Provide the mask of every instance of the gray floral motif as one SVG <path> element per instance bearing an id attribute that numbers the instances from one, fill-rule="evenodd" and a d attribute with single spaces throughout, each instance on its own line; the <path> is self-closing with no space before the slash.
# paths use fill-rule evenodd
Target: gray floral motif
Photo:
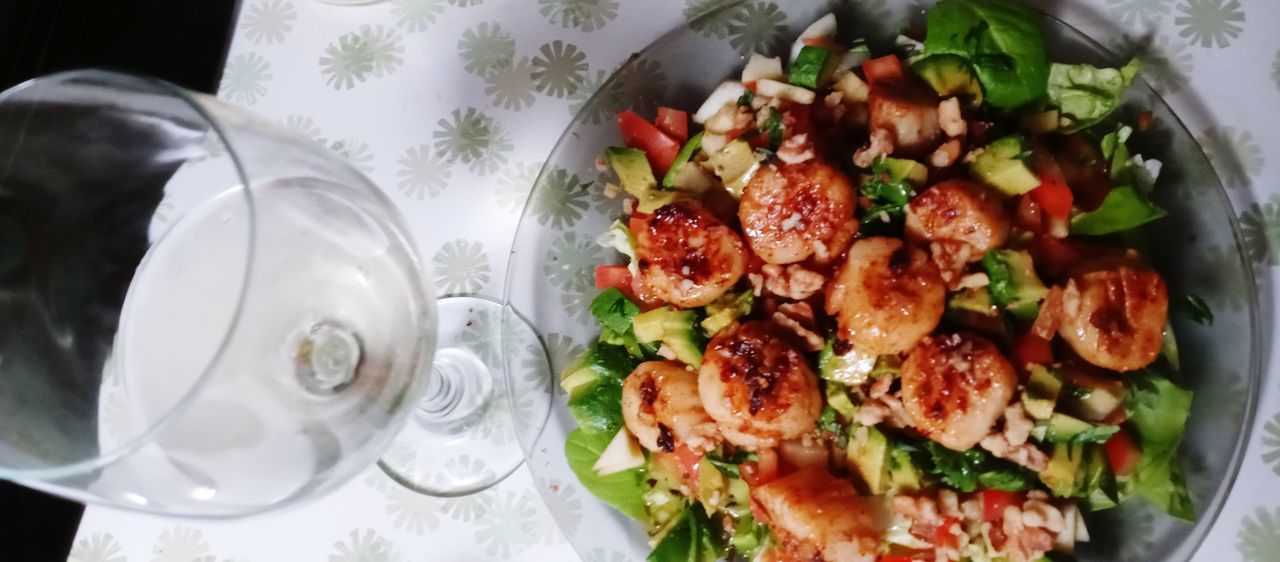
<path id="1" fill-rule="evenodd" d="M 633 55 L 633 59 L 620 68 L 609 86 L 609 95 L 601 109 L 610 117 L 615 113 L 625 108 L 642 113 L 652 112 L 662 103 L 666 96 L 668 79 L 660 64 L 655 60 Z"/>
<path id="2" fill-rule="evenodd" d="M 589 206 L 587 189 L 592 183 L 582 181 L 577 175 L 559 167 L 543 173 L 539 184 L 535 187 L 530 210 L 539 223 L 557 229 L 572 227 L 583 215 Z"/>
<path id="3" fill-rule="evenodd" d="M 374 169 L 373 164 L 374 156 L 368 143 L 354 139 L 343 139 L 330 142 L 328 146 L 330 150 L 343 158 L 354 167 L 365 173 L 372 173 Z"/>
<path id="4" fill-rule="evenodd" d="M 522 377 L 521 390 L 542 392 L 551 385 L 551 374 L 548 363 L 549 360 L 542 347 L 536 343 L 525 344 L 519 352 L 521 357 L 519 367 Z"/>
<path id="5" fill-rule="evenodd" d="M 523 109 L 533 104 L 536 99 L 534 93 L 536 82 L 533 76 L 534 71 L 529 59 L 525 57 L 511 65 L 493 70 L 485 78 L 484 92 L 493 99 L 493 105 L 514 111 Z"/>
<path id="6" fill-rule="evenodd" d="M 606 194 L 605 185 L 616 181 L 616 175 L 611 171 L 606 171 L 598 174 L 595 183 L 588 188 L 592 204 L 597 214 L 612 217 L 622 215 L 624 197 L 620 195 L 610 196 Z"/>
<path id="7" fill-rule="evenodd" d="M 1175 24 L 1181 29 L 1179 36 L 1205 48 L 1225 48 L 1242 33 L 1246 17 L 1239 0 L 1184 0 L 1176 7 L 1179 14 L 1175 18 Z"/>
<path id="8" fill-rule="evenodd" d="M 1194 61 L 1190 48 L 1183 44 L 1172 41 L 1166 36 L 1157 34 L 1135 37 L 1125 33 L 1117 46 L 1118 52 L 1138 58 L 1141 64 L 1141 72 L 1144 78 L 1159 92 L 1166 95 L 1178 92 L 1189 83 Z"/>
<path id="9" fill-rule="evenodd" d="M 511 66 L 515 57 L 515 42 L 511 35 L 495 22 L 483 22 L 464 31 L 458 43 L 458 51 L 467 72 L 483 78 L 500 69 Z"/>
<path id="10" fill-rule="evenodd" d="M 534 544 L 554 545 L 565 541 L 565 533 L 558 527 L 558 523 L 565 524 L 563 520 L 558 522 L 549 511 L 549 506 L 543 502 L 538 493 L 531 489 L 526 489 L 522 495 L 521 500 L 522 506 L 531 509 L 534 513 L 532 520 L 532 527 L 529 533 Z M 577 522 L 573 525 L 576 531 Z M 580 519 L 580 512 L 577 517 Z"/>
<path id="11" fill-rule="evenodd" d="M 472 523 L 480 521 L 489 511 L 495 500 L 495 493 L 492 489 L 479 493 L 453 498 L 442 499 L 442 511 L 452 519 L 464 523 Z M 477 464 L 481 469 L 488 470 L 481 464 Z"/>
<path id="12" fill-rule="evenodd" d="M 491 556 L 509 557 L 521 552 L 531 544 L 531 532 L 535 524 L 536 511 L 523 500 L 521 493 L 507 492 L 497 498 L 485 518 L 480 521 L 480 529 L 475 532 L 475 538 L 478 543 L 485 546 L 485 552 Z"/>
<path id="13" fill-rule="evenodd" d="M 248 7 L 240 23 L 240 27 L 246 38 L 256 44 L 273 44 L 282 42 L 291 30 L 297 17 L 297 13 L 292 3 L 285 0 L 261 0 Z"/>
<path id="14" fill-rule="evenodd" d="M 562 98 L 574 94 L 585 79 L 588 66 L 586 54 L 575 45 L 558 40 L 541 45 L 538 55 L 532 60 L 533 70 L 532 77 L 536 82 L 537 90 L 548 96 Z"/>
<path id="15" fill-rule="evenodd" d="M 219 88 L 219 95 L 229 101 L 251 105 L 257 103 L 261 97 L 267 93 L 266 83 L 270 81 L 273 77 L 269 64 L 265 58 L 256 53 L 242 53 L 233 57 L 225 67 Z"/>
<path id="16" fill-rule="evenodd" d="M 1270 465 L 1273 472 L 1280 476 L 1280 414 L 1277 414 L 1267 421 L 1263 427 L 1263 433 L 1262 440 L 1263 452 L 1262 459 L 1265 464 Z"/>
<path id="17" fill-rule="evenodd" d="M 555 287 L 561 289 L 561 304 L 564 311 L 577 320 L 586 321 L 590 319 L 589 304 L 595 293 L 594 284 L 594 267 L 602 261 L 602 253 L 600 247 L 589 237 L 570 231 L 553 241 L 544 264 L 544 273 Z"/>
<path id="18" fill-rule="evenodd" d="M 349 89 L 371 78 L 379 78 L 397 70 L 403 62 L 402 56 L 404 48 L 399 37 L 393 29 L 380 25 L 363 25 L 356 31 L 342 35 L 336 42 L 328 45 L 319 61 L 327 85 L 339 90 Z"/>
<path id="19" fill-rule="evenodd" d="M 596 100 L 593 97 L 606 81 L 610 75 L 602 70 L 597 70 L 594 74 L 588 73 L 579 88 L 567 97 L 570 102 L 568 108 L 571 116 L 576 116 L 582 113 L 584 121 L 594 124 L 599 124 L 612 117 L 615 110 L 620 104 L 614 95 L 608 96 L 614 99 Z"/>
<path id="20" fill-rule="evenodd" d="M 587 552 L 583 557 L 583 562 L 637 562 L 625 553 L 614 550 L 608 550 L 598 547 Z"/>
<path id="21" fill-rule="evenodd" d="M 1280 194 L 1273 194 L 1266 203 L 1255 203 L 1243 212 L 1240 218 L 1240 223 L 1245 246 L 1251 259 L 1256 263 L 1270 265 L 1280 265 Z"/>
<path id="22" fill-rule="evenodd" d="M 435 198 L 448 187 L 451 174 L 448 161 L 433 152 L 429 146 L 421 145 L 407 149 L 396 161 L 400 167 L 397 171 L 397 187 L 405 196 L 421 200 L 425 197 Z"/>
<path id="23" fill-rule="evenodd" d="M 182 526 L 175 526 L 164 529 L 152 549 L 152 562 L 188 562 L 197 557 L 208 553 L 210 548 L 201 531 L 192 527 Z"/>
<path id="24" fill-rule="evenodd" d="M 453 110 L 450 120 L 442 119 L 437 122 L 437 129 L 433 134 L 435 151 L 450 162 L 459 161 L 465 163 L 472 172 L 479 174 L 492 173 L 507 161 L 506 153 L 512 149 L 510 137 L 503 127 L 491 117 L 473 108 Z"/>
<path id="25" fill-rule="evenodd" d="M 539 11 L 550 23 L 557 24 L 564 28 L 576 28 L 589 32 L 601 29 L 610 21 L 617 17 L 619 4 L 618 0 L 539 0 L 540 7 Z"/>
<path id="26" fill-rule="evenodd" d="M 1252 134 L 1229 126 L 1208 128 L 1201 136 L 1200 142 L 1207 155 L 1229 188 L 1241 188 L 1249 186 L 1252 178 L 1260 174 L 1265 163 L 1265 158 L 1261 147 L 1255 142 Z"/>
<path id="27" fill-rule="evenodd" d="M 773 2 L 756 1 L 743 5 L 742 9 L 736 12 L 728 25 L 729 44 L 744 57 L 756 52 L 763 53 L 772 53 L 779 43 L 786 21 L 786 14 Z"/>
<path id="28" fill-rule="evenodd" d="M 437 498 L 420 493 L 392 482 L 382 490 L 387 503 L 385 509 L 386 513 L 391 517 L 392 526 L 397 529 L 418 535 L 422 535 L 428 530 L 433 530 L 438 527 L 441 521 L 439 514 L 441 507 L 441 500 Z M 404 471 L 412 473 L 412 469 Z"/>
<path id="29" fill-rule="evenodd" d="M 460 238 L 445 243 L 432 259 L 432 265 L 436 280 L 436 286 L 441 295 L 458 294 L 473 294 L 479 292 L 490 280 L 490 266 L 489 259 L 481 242 L 473 242 Z"/>
<path id="30" fill-rule="evenodd" d="M 593 286 L 593 279 L 594 266 L 602 262 L 602 254 L 600 248 L 590 237 L 571 231 L 565 233 L 553 241 L 544 264 L 544 272 L 555 287 L 565 290 L 583 290 Z"/>
<path id="31" fill-rule="evenodd" d="M 541 496 L 548 510 L 560 525 L 564 534 L 570 537 L 576 535 L 583 517 L 582 510 L 582 499 L 576 487 L 572 483 L 554 479 L 548 480 L 538 480 L 536 485 L 549 492 Z"/>
<path id="32" fill-rule="evenodd" d="M 122 547 L 110 533 L 93 533 L 76 541 L 69 555 L 68 562 L 126 562 Z"/>
<path id="33" fill-rule="evenodd" d="M 549 333 L 544 338 L 545 347 L 551 367 L 554 373 L 560 373 L 579 355 L 585 350 L 584 346 L 576 342 L 568 335 L 559 333 Z"/>
<path id="34" fill-rule="evenodd" d="M 392 0 L 391 11 L 396 20 L 398 26 L 410 32 L 417 32 L 427 30 L 445 9 L 444 0 Z"/>
<path id="35" fill-rule="evenodd" d="M 316 142 L 324 144 L 323 134 L 313 118 L 296 114 L 287 116 L 279 122 L 286 128 L 295 132 L 304 137 Z"/>
<path id="36" fill-rule="evenodd" d="M 503 323 L 497 313 L 487 310 L 479 310 L 471 318 L 461 336 L 462 341 L 467 348 L 473 352 L 487 365 L 494 367 L 501 367 L 500 343 L 501 339 L 500 332 Z"/>
<path id="37" fill-rule="evenodd" d="M 334 542 L 334 553 L 330 555 L 329 562 L 397 562 L 403 558 L 392 543 L 371 528 L 362 529 L 356 529 L 349 532 L 348 538 Z"/>
<path id="38" fill-rule="evenodd" d="M 496 193 L 498 203 L 504 210 L 519 212 L 527 202 L 531 188 L 534 184 L 543 164 L 534 162 L 517 162 L 505 167 L 499 175 Z"/>
<path id="39" fill-rule="evenodd" d="M 1158 23 L 1161 18 L 1170 12 L 1171 0 L 1107 0 L 1110 12 L 1126 26 L 1144 25 L 1148 27 Z"/>
<path id="40" fill-rule="evenodd" d="M 1237 536 L 1236 547 L 1243 559 L 1247 562 L 1274 562 L 1280 552 L 1280 509 L 1270 510 L 1260 507 L 1255 510 L 1253 515 L 1245 517 L 1242 521 L 1240 530 Z"/>
<path id="41" fill-rule="evenodd" d="M 723 39 L 729 36 L 731 22 L 736 14 L 742 10 L 741 5 L 736 5 L 732 8 L 721 9 L 712 16 L 702 17 L 706 13 L 731 3 L 726 0 L 686 0 L 683 13 L 685 19 L 695 31 L 709 38 L 718 39 Z"/>
<path id="42" fill-rule="evenodd" d="M 479 5 L 485 0 L 448 0 L 450 4 L 461 7 L 470 7 Z"/>

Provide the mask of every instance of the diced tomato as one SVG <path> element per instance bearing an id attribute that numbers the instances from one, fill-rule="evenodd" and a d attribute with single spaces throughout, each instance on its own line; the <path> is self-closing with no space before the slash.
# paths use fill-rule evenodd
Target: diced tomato
<path id="1" fill-rule="evenodd" d="M 1053 356 L 1050 341 L 1031 333 L 1026 333 L 1019 335 L 1014 344 L 1013 357 L 1016 368 L 1020 370 L 1025 369 L 1028 364 L 1047 365 L 1053 362 Z"/>
<path id="2" fill-rule="evenodd" d="M 1127 420 L 1127 413 L 1123 407 L 1121 407 L 1107 415 L 1102 421 L 1103 424 L 1112 425 L 1117 425 L 1121 424 Z"/>
<path id="3" fill-rule="evenodd" d="M 958 536 L 952 532 L 953 527 L 958 526 L 960 521 L 953 517 L 946 517 L 941 525 L 936 528 L 934 534 L 934 546 L 942 548 L 953 549 L 958 547 Z"/>
<path id="4" fill-rule="evenodd" d="M 680 143 L 661 131 L 655 126 L 629 110 L 618 113 L 617 120 L 625 144 L 630 147 L 640 149 L 644 151 L 651 165 L 659 176 L 665 174 L 675 160 L 680 148 Z"/>
<path id="5" fill-rule="evenodd" d="M 1114 473 L 1118 476 L 1129 476 L 1140 462 L 1142 453 L 1140 448 L 1126 431 L 1122 429 L 1110 437 L 1104 446 L 1110 464 Z"/>
<path id="6" fill-rule="evenodd" d="M 596 267 L 595 274 L 595 282 L 597 290 L 605 290 L 611 287 L 617 287 L 625 293 L 630 292 L 631 288 L 632 276 L 626 265 L 601 265 Z"/>
<path id="7" fill-rule="evenodd" d="M 644 222 L 650 215 L 636 211 L 628 218 L 628 228 L 633 237 L 644 228 Z"/>
<path id="8" fill-rule="evenodd" d="M 901 79 L 904 75 L 901 63 L 896 55 L 892 54 L 868 60 L 863 63 L 862 67 L 868 83 L 873 85 L 878 82 L 886 81 L 893 81 Z"/>
<path id="9" fill-rule="evenodd" d="M 1069 216 L 1073 201 L 1072 193 L 1065 183 L 1042 176 L 1040 186 L 1030 192 L 1031 197 L 1045 212 L 1054 217 L 1065 218 Z"/>
<path id="10" fill-rule="evenodd" d="M 994 522 L 1001 519 L 1006 508 L 1010 506 L 1019 506 L 1025 501 L 1021 493 L 1010 492 L 988 489 L 982 490 L 983 516 L 984 520 L 990 522 Z"/>
<path id="11" fill-rule="evenodd" d="M 688 120 L 686 112 L 671 108 L 665 107 L 660 107 L 657 113 L 657 117 L 655 123 L 658 129 L 673 139 L 682 144 L 688 140 Z"/>
<path id="12" fill-rule="evenodd" d="M 1098 142 L 1085 133 L 1074 133 L 1067 137 L 1054 158 L 1062 174 L 1065 184 L 1070 187 L 1075 205 L 1083 211 L 1094 211 L 1102 202 L 1111 189 L 1112 185 L 1107 162 L 1103 157 Z"/>

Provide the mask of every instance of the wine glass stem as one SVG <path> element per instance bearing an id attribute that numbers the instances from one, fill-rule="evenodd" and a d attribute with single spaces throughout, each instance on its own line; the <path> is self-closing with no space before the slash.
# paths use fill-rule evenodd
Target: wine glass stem
<path id="1" fill-rule="evenodd" d="M 437 351 L 425 396 L 418 405 L 419 417 L 428 422 L 451 425 L 465 421 L 486 404 L 493 389 L 492 380 L 487 366 L 473 352 L 460 348 L 447 348 Z"/>

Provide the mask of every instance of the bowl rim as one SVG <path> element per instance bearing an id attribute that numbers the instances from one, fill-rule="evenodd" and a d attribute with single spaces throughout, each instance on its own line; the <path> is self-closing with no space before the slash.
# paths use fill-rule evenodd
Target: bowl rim
<path id="1" fill-rule="evenodd" d="M 1201 506 L 1201 516 L 1192 522 L 1190 534 L 1180 542 L 1175 551 L 1191 545 L 1183 562 L 1193 560 L 1221 515 L 1239 477 L 1254 429 L 1264 369 L 1264 346 L 1257 271 L 1247 252 L 1239 222 L 1238 210 L 1231 200 L 1215 164 L 1179 113 L 1139 71 L 1130 87 L 1141 87 L 1172 116 L 1176 127 L 1185 132 L 1194 146 L 1193 154 L 1206 162 L 1213 180 L 1202 191 L 1210 192 L 1228 212 L 1226 224 L 1231 233 L 1233 257 L 1243 266 L 1245 306 L 1250 333 L 1248 367 L 1244 377 L 1246 398 L 1242 415 L 1242 426 L 1236 436 L 1225 474 L 1208 501 Z M 587 109 L 606 101 L 625 74 L 646 59 L 646 55 L 671 38 L 693 33 L 699 24 L 754 0 L 723 0 L 691 18 L 686 18 L 631 54 L 613 70 L 568 122 L 549 152 L 537 175 L 521 212 L 513 240 L 518 242 L 534 227 L 529 219 L 540 187 L 544 185 L 555 164 L 550 158 L 575 135 L 574 131 L 589 119 Z M 1066 30 L 1111 61 L 1120 59 L 1115 50 L 1106 46 L 1078 27 L 1034 4 L 1025 4 L 1047 22 Z M 512 309 L 513 284 L 516 279 L 517 251 L 513 245 L 504 278 L 503 301 L 505 307 Z M 531 434 L 529 442 L 519 442 L 526 455 L 531 455 L 549 424 L 549 416 L 548 422 Z M 551 491 L 537 485 L 539 494 L 545 503 L 551 500 Z M 576 542 L 565 537 L 580 557 L 583 553 Z M 559 523 L 559 516 L 553 512 L 552 517 Z"/>

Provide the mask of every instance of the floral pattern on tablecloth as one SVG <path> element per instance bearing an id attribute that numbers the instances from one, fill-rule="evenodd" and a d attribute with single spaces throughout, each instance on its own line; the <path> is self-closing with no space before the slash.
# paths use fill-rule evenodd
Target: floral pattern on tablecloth
<path id="1" fill-rule="evenodd" d="M 313 0 L 245 0 L 219 91 L 223 99 L 252 109 L 333 150 L 370 175 L 403 210 L 441 294 L 478 294 L 501 298 L 511 238 L 531 185 L 562 129 L 619 64 L 667 30 L 718 4 L 721 0 L 392 0 L 365 6 L 332 6 Z M 466 498 L 434 499 L 405 490 L 374 468 L 330 496 L 296 508 L 243 521 L 219 522 L 180 521 L 89 507 L 68 560 L 76 562 L 240 562 L 273 561 L 386 562 L 430 560 L 570 560 L 578 557 L 564 537 L 579 532 L 583 503 L 597 501 L 573 481 L 536 481 L 523 470 L 493 489 Z M 1086 29 L 1099 22 L 1123 28 L 1102 43 L 1141 58 L 1145 77 L 1177 108 L 1196 108 L 1183 115 L 1216 167 L 1235 204 L 1247 249 L 1267 290 L 1280 261 L 1280 145 L 1273 109 L 1280 103 L 1280 35 L 1267 28 L 1280 19 L 1280 3 L 1264 0 L 1039 0 L 1041 6 Z M 1280 561 L 1280 375 L 1266 377 L 1253 438 L 1233 494 L 1200 553 L 1199 560 Z M 544 270 L 564 308 L 585 313 L 594 288 L 589 272 L 603 252 L 593 241 L 568 230 L 590 206 L 617 205 L 589 188 L 597 179 L 554 169 L 544 179 L 550 185 L 528 210 L 539 223 L 566 231 L 551 244 L 556 266 Z M 788 41 L 778 30 L 790 2 L 825 2 L 871 19 L 884 18 L 889 0 L 752 0 L 702 23 L 696 31 L 746 54 Z M 641 80 L 618 80 L 609 94 L 617 99 L 670 87 L 661 69 L 640 64 Z M 561 369 L 584 345 L 563 334 L 543 334 L 554 369 Z M 1239 408 L 1242 387 L 1236 382 L 1207 397 L 1218 408 Z M 631 559 L 621 550 L 594 547 L 580 556 L 590 562 L 623 562 Z M 1224 247 L 1203 255 L 1206 269 L 1231 258 Z M 1238 309 L 1244 301 L 1228 300 L 1210 304 Z M 388 451 L 410 462 L 417 451 Z M 612 118 L 604 111 L 587 117 L 597 123 Z M 1123 553 L 1125 559 L 1142 560 L 1142 551 Z M 561 516 L 562 529 L 550 518 L 552 509 Z M 492 348 L 477 335 L 478 349 Z"/>

